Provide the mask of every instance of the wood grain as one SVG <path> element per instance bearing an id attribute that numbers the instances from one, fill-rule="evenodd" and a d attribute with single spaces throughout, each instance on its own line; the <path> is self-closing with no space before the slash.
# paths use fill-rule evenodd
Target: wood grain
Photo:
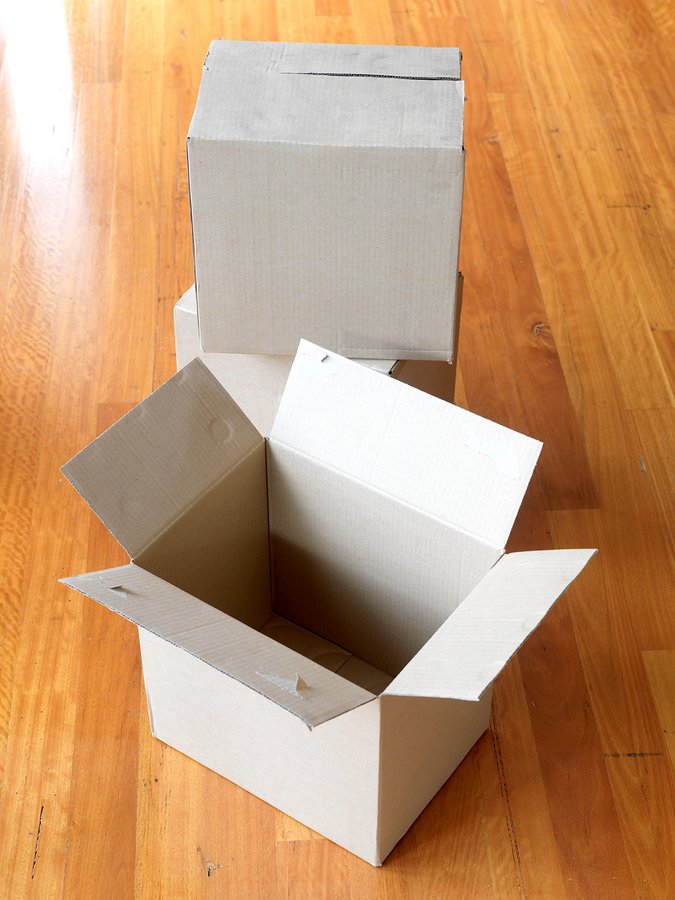
<path id="1" fill-rule="evenodd" d="M 673 577 L 675 313 L 672 250 L 675 230 L 673 8 L 661 0 L 541 0 L 537 5 L 499 0 L 185 0 L 55 0 L 51 3 L 7 4 L 2 15 L 0 240 L 0 572 L 0 896 L 11 898 L 422 898 L 663 898 L 675 896 L 675 581 Z M 378 871 L 151 737 L 135 629 L 57 584 L 58 577 L 124 561 L 124 554 L 59 474 L 59 465 L 174 371 L 172 306 L 193 280 L 184 144 L 208 41 L 218 37 L 461 46 L 465 58 L 467 175 L 461 258 L 466 278 L 457 381 L 458 403 L 546 440 L 542 458 L 509 548 L 599 546 L 600 554 L 496 682 L 491 727 Z"/>

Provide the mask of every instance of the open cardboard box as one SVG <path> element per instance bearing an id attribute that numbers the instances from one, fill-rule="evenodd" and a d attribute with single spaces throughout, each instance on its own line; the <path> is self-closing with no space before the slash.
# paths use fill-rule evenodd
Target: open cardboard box
<path id="1" fill-rule="evenodd" d="M 200 358 L 215 376 L 260 433 L 264 436 L 269 435 L 293 361 L 293 356 L 237 354 L 205 352 L 200 347 L 198 328 L 196 296 L 193 284 L 174 306 L 174 323 L 176 358 L 176 365 L 179 370 L 196 358 Z M 377 371 L 418 388 L 450 402 L 454 399 L 456 364 L 433 360 L 392 360 L 362 359 L 356 361 Z M 458 339 L 463 283 L 463 276 L 459 272 L 454 310 L 456 318 L 454 333 Z M 452 358 L 457 359 L 456 348 Z"/>
<path id="2" fill-rule="evenodd" d="M 464 96 L 458 48 L 443 48 L 232 41 L 213 41 L 205 61 L 197 103 L 186 141 L 200 342 L 206 352 L 293 355 L 302 336 L 354 358 L 454 360 L 453 306 L 458 265 L 465 154 L 463 144 Z"/>
<path id="3" fill-rule="evenodd" d="M 133 558 L 130 565 L 63 580 L 138 625 L 150 718 L 153 734 L 375 865 L 381 863 L 488 725 L 492 680 L 595 551 L 567 550 L 505 554 L 503 549 L 542 445 L 537 442 L 306 342 L 301 342 L 270 437 L 264 440 L 200 360 L 194 360 L 63 467 L 63 471 Z"/>

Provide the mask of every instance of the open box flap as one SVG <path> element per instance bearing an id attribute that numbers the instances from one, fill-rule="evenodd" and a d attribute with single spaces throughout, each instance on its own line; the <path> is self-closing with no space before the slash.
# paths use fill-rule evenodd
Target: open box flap
<path id="1" fill-rule="evenodd" d="M 276 440 L 480 538 L 499 549 L 504 547 L 542 446 L 539 442 L 395 380 L 388 379 L 306 341 L 301 341 L 271 433 L 271 440 Z"/>
<path id="2" fill-rule="evenodd" d="M 197 499 L 248 455 L 263 439 L 229 395 L 199 359 L 195 359 L 155 391 L 62 467 L 62 471 L 133 559 Z"/>
<path id="3" fill-rule="evenodd" d="M 463 131 L 464 93 L 460 73 L 460 55 L 458 49 L 213 41 L 204 65 L 197 103 L 189 131 L 188 142 L 216 140 L 282 142 L 328 146 L 438 148 L 455 150 L 463 162 Z"/>
<path id="4" fill-rule="evenodd" d="M 512 553 L 503 556 L 436 633 L 390 684 L 384 693 L 399 696 L 418 696 L 477 701 L 531 632 L 535 629 L 556 600 L 580 572 L 596 551 L 592 549 L 576 549 Z"/>
<path id="5" fill-rule="evenodd" d="M 143 628 L 179 647 L 264 696 L 313 727 L 373 699 L 374 695 L 285 646 L 232 618 L 135 565 L 130 565 L 63 579 L 63 583 L 75 589 Z"/>

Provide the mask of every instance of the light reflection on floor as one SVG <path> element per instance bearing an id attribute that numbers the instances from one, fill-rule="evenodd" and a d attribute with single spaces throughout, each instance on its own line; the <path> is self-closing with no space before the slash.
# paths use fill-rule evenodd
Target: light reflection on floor
<path id="1" fill-rule="evenodd" d="M 7 99 L 11 103 L 13 118 L 23 153 L 36 165 L 40 166 L 67 155 L 71 149 L 74 135 L 74 104 L 71 50 L 65 11 L 61 3 L 50 0 L 9 0 L 1 6 L 0 21 L 6 42 L 3 63 L 4 74 L 9 89 Z"/>

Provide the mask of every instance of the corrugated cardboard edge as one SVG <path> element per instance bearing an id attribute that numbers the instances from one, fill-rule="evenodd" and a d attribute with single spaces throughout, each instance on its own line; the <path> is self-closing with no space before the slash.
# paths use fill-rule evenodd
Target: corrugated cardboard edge
<path id="1" fill-rule="evenodd" d="M 260 694 L 305 723 L 310 729 L 375 699 L 374 695 L 314 662 L 131 563 L 126 566 L 59 579 L 65 584 L 135 624 Z M 294 680 L 300 685 L 293 690 Z"/>

